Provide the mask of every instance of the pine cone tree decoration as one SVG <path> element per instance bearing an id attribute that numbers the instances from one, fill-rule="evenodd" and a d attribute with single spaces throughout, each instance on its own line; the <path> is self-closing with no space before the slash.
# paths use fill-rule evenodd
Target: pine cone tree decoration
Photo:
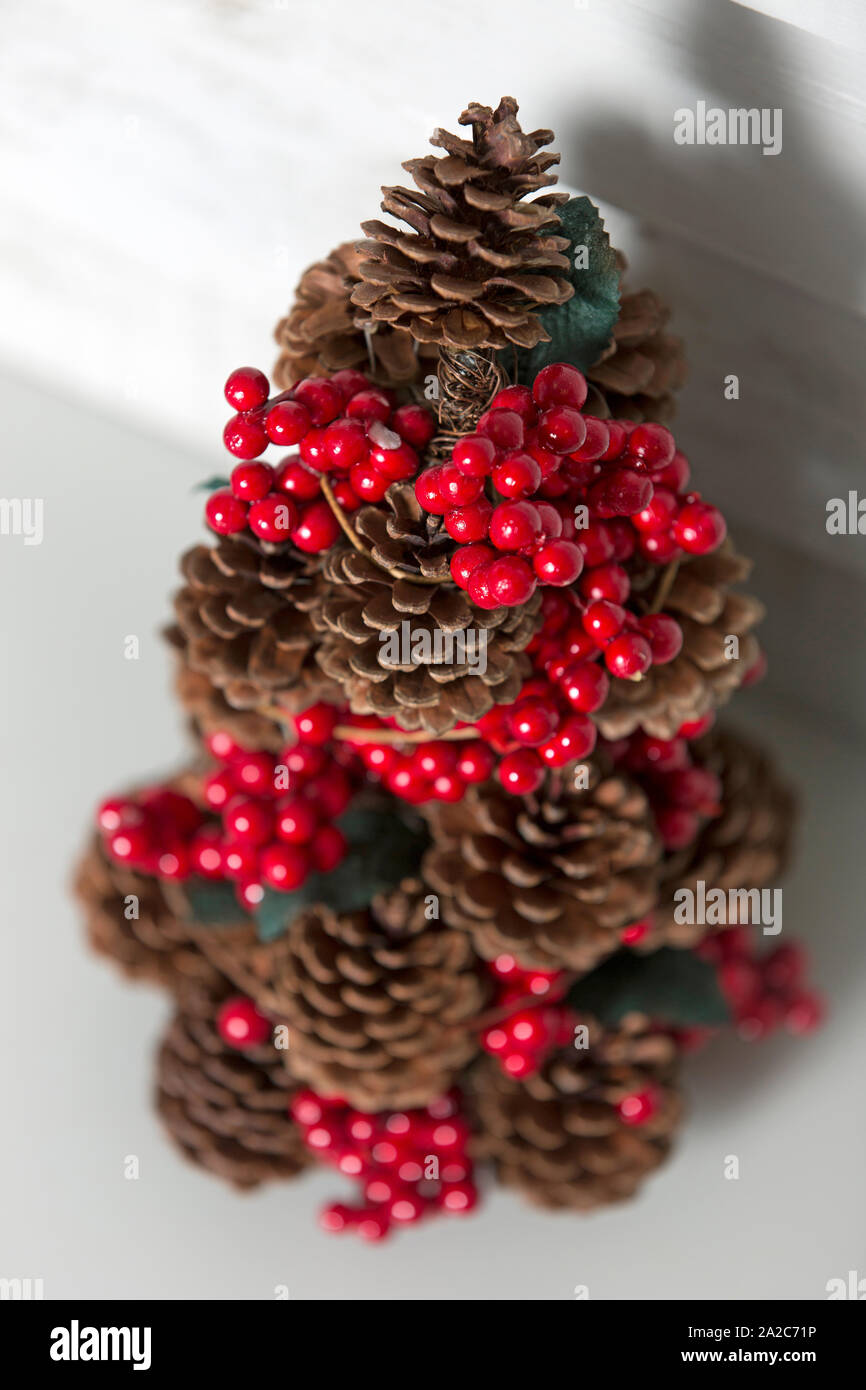
<path id="1" fill-rule="evenodd" d="M 612 341 L 603 355 L 586 373 L 591 388 L 586 410 L 600 416 L 667 423 L 675 413 L 675 394 L 684 384 L 686 373 L 684 344 L 681 339 L 665 331 L 671 310 L 653 290 L 645 289 L 637 292 L 625 292 L 621 295 L 619 316 L 614 328 Z M 620 271 L 626 270 L 625 258 L 617 252 Z"/>
<path id="2" fill-rule="evenodd" d="M 300 1173 L 311 1161 L 300 1131 L 287 1112 L 295 1087 L 279 1054 L 270 1042 L 238 1050 L 222 1042 L 216 1022 L 221 1002 L 233 992 L 227 981 L 222 981 L 188 994 L 165 1034 L 157 1057 L 156 1108 L 170 1136 L 189 1160 L 245 1190 L 265 1182 L 289 1179 Z"/>
<path id="3" fill-rule="evenodd" d="M 323 600 L 310 614 L 322 639 L 315 655 L 323 672 L 341 688 L 354 713 L 396 718 L 400 728 L 441 734 L 462 721 L 474 722 L 495 704 L 514 701 L 529 670 L 529 661 L 522 654 L 539 624 L 540 594 L 519 608 L 479 609 L 450 580 L 448 553 L 453 544 L 446 535 L 427 530 L 411 486 L 397 484 L 388 489 L 389 514 L 368 506 L 353 515 L 353 526 L 369 553 L 362 554 L 347 542 L 337 545 L 325 556 Z"/>
<path id="4" fill-rule="evenodd" d="M 661 610 L 675 616 L 684 633 L 681 653 L 668 664 L 653 666 L 641 681 L 614 680 L 604 706 L 593 716 L 602 735 L 611 740 L 627 736 L 640 727 L 652 737 L 673 739 L 684 722 L 698 719 L 726 702 L 761 654 L 751 630 L 763 617 L 764 607 L 753 597 L 731 591 L 731 586 L 749 576 L 752 562 L 737 554 L 728 542 L 721 550 L 682 562 Z M 726 638 L 737 637 L 740 651 L 736 659 L 728 659 Z M 651 582 L 657 583 L 658 571 L 654 569 Z"/>
<path id="5" fill-rule="evenodd" d="M 275 337 L 281 349 L 273 374 L 274 383 L 283 391 L 307 375 L 326 375 L 348 368 L 360 369 L 377 381 L 395 386 L 411 383 L 426 372 L 435 372 L 436 349 L 415 342 L 407 330 L 381 325 L 368 341 L 354 321 L 356 311 L 351 302 L 352 291 L 360 282 L 361 255 L 354 243 L 342 243 L 323 260 L 304 270 L 295 292 L 295 299 L 287 315 L 277 325 Z"/>
<path id="6" fill-rule="evenodd" d="M 589 789 L 522 801 L 493 784 L 470 788 L 459 803 L 431 803 L 423 808 L 435 842 L 424 861 L 424 877 L 440 895 L 444 920 L 469 932 L 479 956 L 489 961 L 504 953 L 513 955 L 522 968 L 586 972 L 619 946 L 619 929 L 643 916 L 655 903 L 660 851 L 648 801 L 636 784 L 622 774 L 603 774 L 593 767 Z"/>
<path id="7" fill-rule="evenodd" d="M 130 978 L 155 983 L 182 997 L 191 986 L 214 983 L 217 973 L 200 951 L 185 922 L 172 910 L 159 879 L 132 871 L 107 856 L 97 835 L 88 845 L 76 868 L 73 888 L 84 909 L 87 936 L 92 949 L 108 957 Z"/>
<path id="8" fill-rule="evenodd" d="M 527 196 L 555 183 L 556 177 L 547 172 L 560 156 L 540 151 L 554 139 L 551 130 L 523 133 L 517 120 L 517 102 L 506 96 L 495 110 L 473 103 L 462 113 L 459 123 L 473 127 L 469 141 L 437 129 L 430 143 L 447 151 L 443 158 L 431 155 L 403 163 L 419 191 L 398 187 L 385 187 L 382 210 L 409 226 L 409 232 L 375 220 L 362 224 L 368 237 L 359 271 L 362 283 L 352 293 L 357 323 L 407 329 L 417 341 L 460 349 L 499 349 L 510 343 L 528 348 L 549 337 L 533 310 L 540 306 L 564 303 L 574 293 L 569 281 L 557 272 L 568 271 L 567 239 L 556 234 L 560 223 L 555 209 L 569 198 L 566 193 L 546 193 L 526 203 Z"/>
<path id="9" fill-rule="evenodd" d="M 319 677 L 311 655 L 315 638 L 309 617 L 310 608 L 318 601 L 315 573 L 318 565 L 295 549 L 264 547 L 254 542 L 232 537 L 219 540 L 213 547 L 197 545 L 183 555 L 180 567 L 186 582 L 175 598 L 176 620 L 186 642 L 186 660 L 191 670 L 207 676 L 233 708 L 245 710 L 279 702 L 290 706 L 293 697 L 302 704 L 316 700 L 315 683 Z"/>
<path id="10" fill-rule="evenodd" d="M 254 968 L 262 983 L 255 997 L 260 1008 L 289 1025 L 290 1043 L 288 1058 L 293 1074 L 309 1083 L 320 1095 L 338 1095 L 360 1110 L 414 1108 L 428 1103 L 448 1089 L 458 1071 L 476 1054 L 477 1041 L 472 1022 L 482 1009 L 489 991 L 466 936 L 426 917 L 425 887 L 419 880 L 407 879 L 393 893 L 375 898 L 367 911 L 338 914 L 321 904 L 297 916 L 285 938 L 260 951 Z"/>
<path id="11" fill-rule="evenodd" d="M 611 1030 L 589 1019 L 589 1048 L 555 1053 L 537 1073 L 521 1083 L 505 1076 L 495 1061 L 486 1058 L 472 1073 L 472 1088 L 478 1125 L 477 1154 L 493 1160 L 499 1180 L 539 1206 L 584 1211 L 632 1197 L 646 1177 L 665 1160 L 681 1116 L 681 1101 L 676 1086 L 676 1048 L 669 1035 L 656 1031 L 645 1017 L 633 1013 Z M 642 1124 L 629 1124 L 619 1111 L 620 1102 L 638 1095 L 649 1111 Z"/>
<path id="12" fill-rule="evenodd" d="M 705 824 L 694 845 L 665 857 L 653 931 L 638 943 L 637 949 L 653 949 L 660 945 L 691 947 L 707 933 L 707 924 L 677 923 L 674 917 L 674 892 L 685 887 L 694 891 L 698 879 L 709 889 L 761 889 L 774 883 L 786 865 L 796 813 L 795 800 L 789 788 L 781 781 L 770 758 L 750 742 L 729 731 L 713 732 L 695 746 L 697 762 L 719 776 L 722 785 L 721 814 Z"/>

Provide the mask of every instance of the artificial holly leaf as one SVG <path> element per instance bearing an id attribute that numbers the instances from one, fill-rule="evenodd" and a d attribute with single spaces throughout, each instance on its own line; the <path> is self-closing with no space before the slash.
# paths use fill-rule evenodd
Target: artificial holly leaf
<path id="1" fill-rule="evenodd" d="M 226 477 L 218 475 L 214 475 L 209 478 L 201 481 L 193 486 L 193 492 L 212 492 L 222 488 L 228 488 L 230 485 L 230 479 Z"/>
<path id="2" fill-rule="evenodd" d="M 245 919 L 248 915 L 238 902 L 232 883 L 224 879 L 216 880 L 196 878 L 183 885 L 184 893 L 190 916 L 196 923 L 210 926 L 237 925 Z"/>
<path id="3" fill-rule="evenodd" d="M 565 252 L 571 262 L 568 277 L 576 292 L 565 304 L 535 310 L 551 339 L 532 348 L 517 350 L 517 380 L 530 386 L 542 367 L 555 362 L 567 362 L 585 371 L 598 360 L 610 342 L 619 311 L 619 275 L 615 255 L 598 209 L 587 196 L 571 198 L 558 210 L 563 234 L 568 236 L 570 245 Z M 513 349 L 507 348 L 499 355 L 508 373 L 513 369 Z"/>
<path id="4" fill-rule="evenodd" d="M 641 956 L 631 951 L 618 952 L 572 986 L 567 1001 L 576 1011 L 590 1013 L 605 1023 L 617 1024 L 628 1012 L 638 1011 L 662 1022 L 682 1026 L 718 1026 L 730 1022 L 731 1014 L 718 985 L 715 968 L 690 951 L 664 948 L 648 956 Z"/>

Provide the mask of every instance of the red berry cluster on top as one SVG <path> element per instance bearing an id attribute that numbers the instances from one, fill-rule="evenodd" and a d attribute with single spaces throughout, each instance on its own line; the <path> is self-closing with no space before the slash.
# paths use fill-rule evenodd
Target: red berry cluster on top
<path id="1" fill-rule="evenodd" d="M 319 1158 L 358 1182 L 362 1201 L 353 1206 L 339 1203 L 326 1207 L 320 1216 L 323 1228 L 334 1233 L 351 1230 L 367 1241 L 381 1240 L 395 1227 L 412 1224 L 433 1213 L 467 1214 L 477 1204 L 477 1192 L 472 1179 L 472 1164 L 467 1152 L 469 1129 L 460 1112 L 459 1096 L 453 1092 L 423 1109 L 369 1114 L 353 1109 L 340 1100 L 327 1099 L 305 1090 L 294 1097 L 289 1111 L 302 1130 L 307 1147 Z"/>
<path id="2" fill-rule="evenodd" d="M 705 820 L 718 816 L 721 808 L 722 786 L 716 774 L 696 763 L 689 743 L 712 726 L 714 716 L 710 715 L 699 721 L 682 726 L 677 737 L 669 740 L 652 737 L 639 730 L 628 738 L 604 746 L 615 762 L 629 771 L 641 785 L 648 796 L 662 841 L 667 851 L 684 849 L 695 840 Z"/>
<path id="3" fill-rule="evenodd" d="M 570 1010 L 558 1003 L 567 989 L 570 977 L 566 973 L 522 969 L 511 954 L 502 954 L 487 966 L 499 986 L 492 1008 L 493 1013 L 502 1013 L 505 1017 L 482 1030 L 480 1040 L 482 1049 L 497 1059 L 504 1073 L 517 1080 L 533 1075 L 550 1052 L 571 1042 L 576 1018 Z"/>
<path id="4" fill-rule="evenodd" d="M 539 584 L 565 588 L 576 582 L 587 560 L 580 533 L 599 521 L 629 516 L 634 534 L 628 537 L 626 559 L 637 548 L 645 557 L 661 565 L 685 550 L 699 555 L 717 547 L 726 535 L 722 515 L 693 493 L 685 493 L 689 470 L 669 431 L 661 425 L 602 420 L 580 414 L 588 393 L 584 376 L 569 364 L 551 364 L 537 374 L 532 387 L 510 386 L 498 392 L 471 435 L 456 442 L 450 464 L 425 469 L 416 480 L 416 497 L 426 512 L 443 517 L 445 528 L 459 545 L 451 561 L 452 576 L 478 606 L 489 609 L 526 603 Z M 617 675 L 643 674 L 651 662 L 647 633 L 642 642 L 630 636 L 616 651 L 624 669 L 615 669 Z M 615 607 L 629 595 L 620 574 L 595 578 L 600 600 Z M 624 621 L 609 611 L 600 616 L 606 645 L 620 634 Z M 577 525 L 575 507 L 586 510 Z"/>
<path id="5" fill-rule="evenodd" d="M 185 880 L 193 871 L 196 841 L 206 820 L 203 811 L 188 797 L 166 786 L 155 786 L 139 793 L 133 798 L 110 798 L 102 802 L 97 811 L 97 822 L 107 851 L 114 860 L 137 871 L 167 879 Z"/>
<path id="6" fill-rule="evenodd" d="M 747 926 L 729 928 L 707 937 L 696 950 L 701 958 L 716 965 L 719 986 L 734 1015 L 738 1032 L 745 1041 L 759 1041 L 783 1025 L 792 1033 L 812 1032 L 821 1022 L 824 1010 L 822 1001 L 814 991 L 807 989 L 805 982 L 807 959 L 804 949 L 798 944 L 779 945 L 764 955 L 758 954 L 755 932 Z"/>
<path id="7" fill-rule="evenodd" d="M 289 543 L 306 552 L 317 553 L 330 547 L 339 536 L 339 526 L 321 491 L 321 474 L 331 474 L 334 496 L 345 513 L 355 511 L 362 502 L 380 502 L 393 481 L 413 477 L 419 468 L 419 453 L 431 440 L 436 425 L 430 412 L 420 404 L 397 406 L 394 392 L 373 386 L 362 373 L 348 369 L 328 378 L 308 378 L 270 399 L 267 377 L 255 368 L 241 368 L 229 375 L 224 394 L 238 412 L 226 425 L 223 439 L 229 451 L 242 460 L 231 473 L 230 487 L 211 494 L 206 507 L 207 522 L 220 536 L 248 531 L 267 544 Z M 270 444 L 298 449 L 275 468 L 259 459 Z"/>

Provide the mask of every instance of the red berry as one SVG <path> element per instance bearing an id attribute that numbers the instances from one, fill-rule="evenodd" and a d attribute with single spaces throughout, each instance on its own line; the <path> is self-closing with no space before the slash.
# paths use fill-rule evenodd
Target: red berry
<path id="1" fill-rule="evenodd" d="M 265 421 L 265 427 L 270 442 L 282 447 L 290 447 L 300 442 L 313 426 L 309 410 L 299 401 L 288 400 L 275 403 L 268 412 Z"/>
<path id="2" fill-rule="evenodd" d="M 597 732 L 594 723 L 584 713 L 572 714 L 565 720 L 556 734 L 539 749 L 540 756 L 549 767 L 560 767 L 572 761 L 588 756 L 595 747 Z"/>
<path id="3" fill-rule="evenodd" d="M 221 810 L 231 800 L 237 789 L 233 775 L 229 770 L 224 769 L 211 775 L 206 781 L 204 787 L 204 795 L 209 806 L 216 810 Z"/>
<path id="4" fill-rule="evenodd" d="M 540 581 L 546 585 L 561 587 L 568 586 L 578 578 L 583 567 L 583 556 L 578 546 L 572 541 L 557 539 L 545 543 L 536 553 L 533 558 L 533 566 Z"/>
<path id="5" fill-rule="evenodd" d="M 630 1094 L 622 1098 L 618 1106 L 619 1115 L 623 1122 L 631 1126 L 640 1126 L 649 1121 L 658 1112 L 658 1100 L 656 1094 L 648 1089 L 644 1091 Z"/>
<path id="6" fill-rule="evenodd" d="M 541 535 L 541 520 L 537 510 L 531 503 L 524 501 L 502 503 L 495 507 L 491 517 L 489 531 L 490 540 L 499 550 L 517 550 L 532 545 Z"/>
<path id="7" fill-rule="evenodd" d="M 207 524 L 218 534 L 225 536 L 238 533 L 246 527 L 248 510 L 247 505 L 241 501 L 228 489 L 221 489 L 211 494 L 205 506 L 205 516 Z"/>
<path id="8" fill-rule="evenodd" d="M 230 481 L 232 494 L 237 498 L 246 502 L 255 502 L 267 496 L 273 486 L 274 471 L 269 465 L 262 462 L 239 463 L 232 471 Z"/>
<path id="9" fill-rule="evenodd" d="M 255 503 L 249 509 L 248 523 L 251 531 L 262 540 L 272 544 L 287 541 L 299 522 L 299 513 L 296 504 L 283 493 L 274 493 Z"/>
<path id="10" fill-rule="evenodd" d="M 439 469 L 437 483 L 439 495 L 452 508 L 469 506 L 477 501 L 481 494 L 483 485 L 482 480 L 465 474 L 452 465 L 447 465 Z"/>
<path id="11" fill-rule="evenodd" d="M 485 561 L 474 567 L 469 577 L 466 587 L 469 597 L 477 606 L 490 611 L 500 606 L 500 602 L 492 593 L 489 581 L 493 563 Z"/>
<path id="12" fill-rule="evenodd" d="M 538 438 L 542 447 L 559 454 L 570 453 L 579 450 L 585 441 L 587 430 L 584 420 L 579 411 L 566 405 L 557 405 L 543 411 L 538 424 Z"/>
<path id="13" fill-rule="evenodd" d="M 691 554 L 702 555 L 715 550 L 724 540 L 726 533 L 726 525 L 723 515 L 714 507 L 701 501 L 684 505 L 673 523 L 672 531 L 673 536 L 678 545 Z"/>
<path id="14" fill-rule="evenodd" d="M 193 839 L 190 845 L 190 859 L 192 871 L 206 878 L 222 878 L 224 873 L 223 857 L 220 841 L 220 832 L 218 826 L 203 828 Z"/>
<path id="15" fill-rule="evenodd" d="M 480 544 L 472 544 L 463 546 L 455 552 L 450 561 L 450 569 L 452 577 L 457 585 L 464 589 L 468 588 L 469 580 L 474 570 L 483 564 L 492 560 L 496 557 L 496 552 L 488 546 Z"/>
<path id="16" fill-rule="evenodd" d="M 110 834 L 124 826 L 140 825 L 143 820 L 142 812 L 134 802 L 119 798 L 111 798 L 103 802 L 100 806 L 97 813 L 97 824 L 104 833 Z"/>
<path id="17" fill-rule="evenodd" d="M 374 503 L 382 501 L 392 481 L 371 462 L 363 462 L 355 465 L 350 469 L 349 480 L 353 490 L 362 500 Z"/>
<path id="18" fill-rule="evenodd" d="M 258 857 L 258 851 L 256 846 L 251 844 L 230 843 L 223 846 L 223 864 L 226 877 L 234 881 L 248 882 L 252 881 L 257 871 Z"/>
<path id="19" fill-rule="evenodd" d="M 374 441 L 370 444 L 370 461 L 389 481 L 397 481 L 414 477 L 418 468 L 418 456 L 413 447 L 405 442 L 389 446 Z"/>
<path id="20" fill-rule="evenodd" d="M 300 442 L 299 449 L 300 458 L 310 468 L 320 473 L 326 471 L 330 466 L 325 444 L 326 428 L 311 428 Z"/>
<path id="21" fill-rule="evenodd" d="M 367 378 L 359 370 L 347 368 L 334 373 L 330 378 L 331 382 L 340 392 L 345 401 L 349 401 L 359 393 L 369 388 L 370 384 Z"/>
<path id="22" fill-rule="evenodd" d="M 269 442 L 263 423 L 258 418 L 237 414 L 228 421 L 223 432 L 223 440 L 226 448 L 238 458 L 248 460 L 256 458 L 265 451 Z"/>
<path id="23" fill-rule="evenodd" d="M 308 876 L 310 868 L 310 863 L 307 853 L 301 848 L 295 845 L 286 843 L 274 843 L 266 846 L 261 852 L 259 859 L 259 867 L 264 881 L 278 891 L 292 891 L 300 887 Z"/>
<path id="24" fill-rule="evenodd" d="M 245 844 L 263 845 L 270 837 L 273 831 L 273 815 L 269 807 L 261 801 L 249 798 L 236 798 L 226 809 L 223 815 L 223 822 L 226 832 L 236 840 Z"/>
<path id="25" fill-rule="evenodd" d="M 590 605 L 582 617 L 582 624 L 585 632 L 595 640 L 598 645 L 604 646 L 619 634 L 624 624 L 626 616 L 625 608 L 603 599 Z"/>
<path id="26" fill-rule="evenodd" d="M 144 826 L 129 825 L 116 830 L 111 836 L 108 843 L 109 852 L 118 861 L 133 864 L 141 863 L 151 852 L 153 848 L 149 832 Z"/>
<path id="27" fill-rule="evenodd" d="M 285 493 L 297 502 L 310 501 L 320 496 L 320 485 L 319 478 L 299 461 L 295 459 L 289 459 L 276 472 L 274 483 L 276 489 Z"/>
<path id="28" fill-rule="evenodd" d="M 630 468 L 614 467 L 604 474 L 601 479 L 589 489 L 588 498 L 589 504 L 602 518 L 633 515 L 647 507 L 653 495 L 653 483 L 646 475 Z"/>
<path id="29" fill-rule="evenodd" d="M 313 861 L 317 870 L 323 873 L 329 872 L 341 862 L 347 853 L 348 846 L 345 836 L 337 826 L 324 826 L 315 834 L 311 848 Z"/>
<path id="30" fill-rule="evenodd" d="M 346 418 L 336 420 L 326 428 L 323 442 L 324 450 L 331 468 L 346 471 L 367 459 L 369 445 L 363 422 Z"/>
<path id="31" fill-rule="evenodd" d="M 298 525 L 289 538 L 297 548 L 307 553 L 319 553 L 329 548 L 336 540 L 340 533 L 340 528 L 327 502 L 323 500 L 313 502 L 302 511 Z"/>
<path id="32" fill-rule="evenodd" d="M 676 447 L 673 435 L 663 425 L 655 423 L 646 423 L 637 425 L 628 438 L 627 452 L 629 456 L 640 462 L 643 466 L 654 469 L 663 468 L 672 460 L 676 451 Z"/>
<path id="33" fill-rule="evenodd" d="M 491 440 L 498 450 L 512 450 L 521 448 L 524 441 L 524 421 L 516 411 L 496 408 L 483 413 L 477 423 L 475 432 Z"/>
<path id="34" fill-rule="evenodd" d="M 515 738 L 523 745 L 536 746 L 547 741 L 553 735 L 558 723 L 558 714 L 555 706 L 550 699 L 532 699 L 520 700 L 511 710 L 508 717 L 509 726 Z"/>
<path id="35" fill-rule="evenodd" d="M 603 421 L 593 416 L 583 416 L 586 429 L 586 435 L 581 447 L 571 452 L 570 458 L 576 462 L 593 463 L 604 458 L 610 446 L 611 434 L 608 422 Z"/>
<path id="36" fill-rule="evenodd" d="M 665 488 L 655 487 L 653 495 L 647 506 L 631 518 L 632 525 L 641 532 L 654 532 L 668 529 L 677 510 L 677 500 L 675 494 Z"/>
<path id="37" fill-rule="evenodd" d="M 331 705 L 319 701 L 295 716 L 293 722 L 298 737 L 305 742 L 315 745 L 325 744 L 330 738 L 337 721 L 337 710 Z"/>
<path id="38" fill-rule="evenodd" d="M 537 581 L 531 565 L 521 557 L 509 555 L 496 560 L 490 565 L 486 578 L 490 594 L 499 604 L 509 607 L 518 606 L 528 601 L 536 589 Z"/>
<path id="39" fill-rule="evenodd" d="M 679 653 L 683 644 L 683 632 L 678 622 L 672 617 L 664 613 L 648 614 L 639 620 L 638 629 L 650 644 L 653 664 L 664 664 L 674 659 Z"/>
<path id="40" fill-rule="evenodd" d="M 824 1007 L 821 1000 L 816 996 L 804 993 L 800 995 L 786 1007 L 784 1017 L 785 1025 L 789 1031 L 795 1034 L 806 1034 L 811 1032 L 821 1024 L 824 1014 Z"/>
<path id="41" fill-rule="evenodd" d="M 418 404 L 407 404 L 398 408 L 391 417 L 390 424 L 407 444 L 411 445 L 413 449 L 423 450 L 435 434 L 436 426 L 432 413 L 427 409 Z"/>
<path id="42" fill-rule="evenodd" d="M 615 546 L 612 533 L 603 521 L 592 521 L 575 534 L 575 540 L 584 555 L 584 561 L 587 566 L 594 567 L 612 560 L 615 554 Z"/>
<path id="43" fill-rule="evenodd" d="M 554 540 L 561 536 L 563 528 L 562 517 L 556 508 L 549 502 L 532 499 L 540 518 L 542 526 L 542 535 L 545 540 Z M 581 553 L 581 567 L 584 561 Z"/>
<path id="44" fill-rule="evenodd" d="M 340 390 L 325 378 L 308 377 L 297 383 L 293 389 L 294 398 L 305 406 L 315 427 L 326 426 L 339 415 L 343 407 L 343 400 Z"/>
<path id="45" fill-rule="evenodd" d="M 711 729 L 715 722 L 715 712 L 711 711 L 704 716 L 698 719 L 684 722 L 679 728 L 677 738 L 692 740 L 700 737 Z"/>
<path id="46" fill-rule="evenodd" d="M 601 566 L 597 566 L 582 573 L 579 588 L 584 598 L 591 602 L 604 599 L 620 605 L 624 604 L 629 596 L 631 587 L 629 577 L 625 570 L 619 565 L 611 563 Z"/>
<path id="47" fill-rule="evenodd" d="M 690 469 L 686 456 L 677 450 L 670 462 L 662 468 L 654 468 L 650 470 L 655 485 L 664 487 L 675 494 L 683 493 L 686 489 L 690 478 Z"/>
<path id="48" fill-rule="evenodd" d="M 486 539 L 493 505 L 484 498 L 470 506 L 456 508 L 446 513 L 444 519 L 445 528 L 452 538 L 464 544 L 476 542 Z"/>
<path id="49" fill-rule="evenodd" d="M 483 478 L 490 473 L 496 458 L 496 448 L 492 440 L 480 435 L 466 437 L 456 443 L 452 452 L 452 463 L 460 472 L 472 477 Z"/>
<path id="50" fill-rule="evenodd" d="M 545 769 L 535 752 L 529 749 L 522 749 L 504 756 L 498 768 L 499 779 L 506 790 L 516 795 L 527 796 L 538 790 L 544 780 Z"/>
<path id="51" fill-rule="evenodd" d="M 608 446 L 600 461 L 607 462 L 619 458 L 622 453 L 628 437 L 628 431 L 623 421 L 611 419 L 604 422 L 609 432 L 609 441 Z"/>
<path id="52" fill-rule="evenodd" d="M 535 492 L 541 483 L 541 470 L 538 464 L 530 454 L 518 451 L 513 451 L 494 467 L 492 474 L 493 483 L 500 494 L 509 498 L 520 498 Z"/>
<path id="53" fill-rule="evenodd" d="M 301 797 L 292 797 L 280 803 L 277 809 L 276 832 L 280 839 L 292 845 L 306 845 L 312 840 L 319 826 L 319 817 L 310 801 Z"/>
<path id="54" fill-rule="evenodd" d="M 587 394 L 586 380 L 577 369 L 567 364 L 555 363 L 544 367 L 536 376 L 532 389 L 533 398 L 540 407 L 545 408 L 556 405 L 565 405 L 579 411 L 585 402 Z"/>
<path id="55" fill-rule="evenodd" d="M 275 792 L 275 761 L 273 756 L 265 753 L 242 752 L 237 754 L 230 768 L 230 772 L 239 788 L 250 794 L 260 796 L 273 796 Z"/>
<path id="56" fill-rule="evenodd" d="M 392 406 L 387 396 L 381 391 L 375 388 L 369 388 L 354 395 L 346 407 L 346 413 L 348 417 L 366 422 L 380 421 L 384 423 L 390 419 L 392 412 Z"/>
<path id="57" fill-rule="evenodd" d="M 611 673 L 620 678 L 633 679 L 646 673 L 652 665 L 652 653 L 648 640 L 636 633 L 627 633 L 615 638 L 606 646 L 604 656 L 606 664 Z"/>
<path id="58" fill-rule="evenodd" d="M 332 491 L 334 498 L 343 511 L 350 513 L 358 509 L 361 504 L 361 500 L 355 492 L 347 478 L 337 478 L 332 485 Z"/>
<path id="59" fill-rule="evenodd" d="M 573 708 L 584 713 L 592 713 L 603 706 L 609 691 L 609 679 L 602 665 L 597 661 L 580 661 L 570 663 L 566 668 L 559 682 L 564 694 Z"/>
<path id="60" fill-rule="evenodd" d="M 224 394 L 227 401 L 234 410 L 240 413 L 258 409 L 268 400 L 270 388 L 267 376 L 261 371 L 252 367 L 241 367 L 232 372 L 225 383 Z"/>
<path id="61" fill-rule="evenodd" d="M 414 488 L 416 498 L 420 506 L 429 513 L 436 515 L 442 515 L 451 508 L 451 504 L 442 497 L 439 485 L 442 472 L 442 467 L 437 465 L 422 472 L 416 480 Z"/>
<path id="62" fill-rule="evenodd" d="M 640 553 L 657 565 L 665 565 L 682 553 L 673 538 L 666 532 L 660 531 L 641 535 L 639 541 Z"/>
<path id="63" fill-rule="evenodd" d="M 516 412 L 528 427 L 534 424 L 537 413 L 531 392 L 528 387 L 520 385 L 512 385 L 499 390 L 491 402 L 491 409 L 503 409 Z"/>
<path id="64" fill-rule="evenodd" d="M 465 784 L 473 784 L 486 781 L 492 774 L 495 760 L 492 751 L 482 742 L 478 741 L 463 745 L 459 754 L 456 771 Z"/>
<path id="65" fill-rule="evenodd" d="M 270 1038 L 272 1030 L 270 1022 L 258 1009 L 252 1000 L 243 996 L 233 996 L 222 1004 L 217 1017 L 217 1026 L 221 1039 L 229 1045 L 241 1049 L 263 1044 Z"/>
<path id="66" fill-rule="evenodd" d="M 665 849 L 671 851 L 685 848 L 693 842 L 697 835 L 700 823 L 694 812 L 673 807 L 661 807 L 656 810 L 656 821 Z"/>

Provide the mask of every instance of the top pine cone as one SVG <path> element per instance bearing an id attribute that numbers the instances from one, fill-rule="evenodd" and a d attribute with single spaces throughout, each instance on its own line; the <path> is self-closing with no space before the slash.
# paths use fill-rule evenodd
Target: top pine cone
<path id="1" fill-rule="evenodd" d="M 558 234 L 557 207 L 569 199 L 565 192 L 546 193 L 526 203 L 527 196 L 556 182 L 548 169 L 560 160 L 557 154 L 540 152 L 554 137 L 548 129 L 524 134 L 517 120 L 517 102 L 505 96 L 495 111 L 473 102 L 461 115 L 460 124 L 472 127 L 472 138 L 467 140 L 438 129 L 430 142 L 446 150 L 444 158 L 431 155 L 407 161 L 403 166 L 411 175 L 418 191 L 399 186 L 383 188 L 382 210 L 407 224 L 410 231 L 375 220 L 361 224 L 370 239 L 361 249 L 366 255 L 359 268 L 361 282 L 351 294 L 358 324 L 408 329 L 415 341 L 458 349 L 503 348 L 509 343 L 528 348 L 549 337 L 533 310 L 538 306 L 563 304 L 575 291 L 559 271 L 568 271 L 567 239 Z"/>

